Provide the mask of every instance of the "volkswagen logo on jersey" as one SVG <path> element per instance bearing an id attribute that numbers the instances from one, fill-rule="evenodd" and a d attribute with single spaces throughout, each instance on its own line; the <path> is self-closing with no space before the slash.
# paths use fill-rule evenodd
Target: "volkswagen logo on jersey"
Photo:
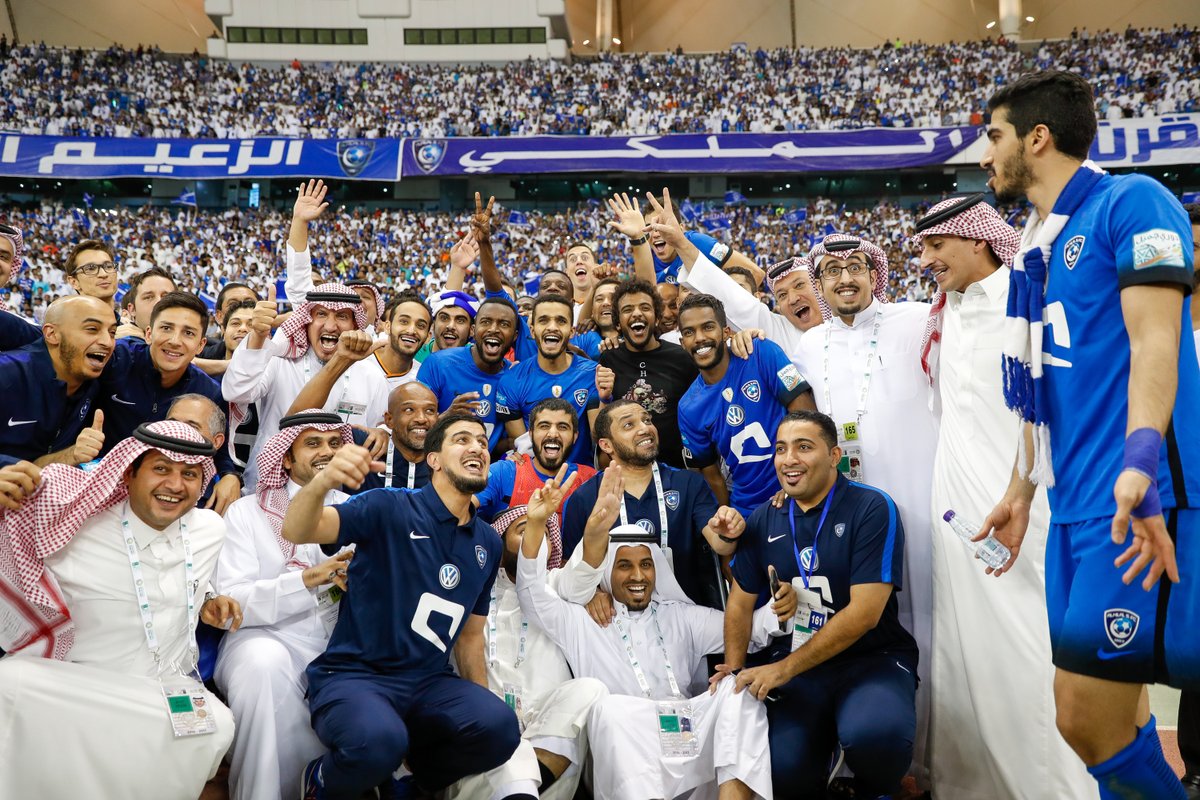
<path id="1" fill-rule="evenodd" d="M 485 567 L 487 560 L 487 550 L 481 545 L 476 545 L 475 550 L 478 563 L 481 569 Z"/>
<path id="2" fill-rule="evenodd" d="M 731 426 L 736 426 L 741 425 L 745 418 L 743 409 L 737 405 L 731 405 L 728 409 L 726 415 L 726 422 Z"/>
<path id="3" fill-rule="evenodd" d="M 412 143 L 412 153 L 419 167 L 426 173 L 432 173 L 441 164 L 446 152 L 445 144 L 442 140 L 419 139 Z"/>
<path id="4" fill-rule="evenodd" d="M 1081 235 L 1077 235 L 1068 240 L 1064 247 L 1064 258 L 1068 269 L 1072 270 L 1076 264 L 1081 254 L 1085 241 L 1085 237 Z"/>
<path id="5" fill-rule="evenodd" d="M 337 153 L 339 164 L 346 176 L 351 177 L 356 177 L 365 169 L 373 154 L 375 143 L 370 140 L 346 140 L 337 142 Z"/>
<path id="6" fill-rule="evenodd" d="M 1122 648 L 1131 642 L 1138 630 L 1140 619 L 1138 614 L 1126 609 L 1109 609 L 1104 612 L 1105 632 L 1110 642 L 1118 649 Z"/>
<path id="7" fill-rule="evenodd" d="M 751 380 L 742 386 L 741 391 L 744 396 L 751 402 L 758 402 L 761 396 L 761 388 L 758 380 Z"/>
<path id="8" fill-rule="evenodd" d="M 669 490 L 664 492 L 664 501 L 667 507 L 671 510 L 676 510 L 679 504 L 680 496 L 679 492 L 675 490 Z"/>
<path id="9" fill-rule="evenodd" d="M 815 555 L 812 547 L 806 547 L 800 554 L 800 564 L 803 570 L 808 571 L 816 571 L 819 567 L 819 558 Z"/>
<path id="10" fill-rule="evenodd" d="M 579 389 L 575 391 L 573 396 L 576 404 L 581 407 L 585 407 L 588 399 L 588 389 Z"/>
<path id="11" fill-rule="evenodd" d="M 449 590 L 453 589 L 459 584 L 460 578 L 460 573 L 458 569 L 455 565 L 447 563 L 442 566 L 439 571 L 439 582 L 445 589 Z"/>
<path id="12" fill-rule="evenodd" d="M 637 520 L 636 525 L 644 530 L 648 534 L 653 535 L 655 532 L 655 526 L 651 520 L 645 518 Z"/>
<path id="13" fill-rule="evenodd" d="M 478 407 L 477 416 L 482 419 L 489 416 L 491 412 L 491 403 L 486 400 L 478 400 Z"/>

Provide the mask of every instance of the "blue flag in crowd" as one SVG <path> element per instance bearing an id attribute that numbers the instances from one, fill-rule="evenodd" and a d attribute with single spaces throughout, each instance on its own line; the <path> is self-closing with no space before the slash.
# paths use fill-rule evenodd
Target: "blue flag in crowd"
<path id="1" fill-rule="evenodd" d="M 516 226 L 528 227 L 530 224 L 525 213 L 515 210 L 511 210 L 508 219 L 508 224 Z"/>
<path id="2" fill-rule="evenodd" d="M 831 234 L 835 232 L 835 226 L 831 223 L 827 223 L 824 227 L 824 234 L 827 235 Z"/>
<path id="3" fill-rule="evenodd" d="M 172 204 L 186 205 L 195 207 L 197 204 L 195 192 L 190 190 L 184 189 Z"/>
<path id="4" fill-rule="evenodd" d="M 798 224 L 805 221 L 807 218 L 807 209 L 794 209 L 784 213 L 784 220 L 790 224 Z"/>
<path id="5" fill-rule="evenodd" d="M 747 199 L 739 192 L 735 190 L 730 190 L 726 192 L 725 191 L 724 200 L 725 205 L 730 205 L 743 204 L 747 203 Z"/>
<path id="6" fill-rule="evenodd" d="M 704 220 L 702 225 L 710 232 L 714 232 L 720 230 L 730 230 L 732 227 L 732 221 L 725 215 L 719 215 L 713 218 Z"/>
<path id="7" fill-rule="evenodd" d="M 91 224 L 90 220 L 83 212 L 78 209 L 72 209 L 72 213 L 74 220 L 86 230 L 90 231 Z"/>
<path id="8" fill-rule="evenodd" d="M 1183 204 L 1200 203 L 1200 192 L 1187 192 L 1182 194 L 1181 201 Z"/>
<path id="9" fill-rule="evenodd" d="M 680 212 L 685 222 L 694 223 L 699 216 L 699 213 L 689 199 L 684 199 L 680 205 Z"/>
<path id="10" fill-rule="evenodd" d="M 92 195 L 85 192 L 82 199 L 84 203 L 87 208 L 92 208 L 94 199 Z"/>
<path id="11" fill-rule="evenodd" d="M 537 295 L 540 289 L 541 274 L 533 271 L 525 273 L 524 282 L 524 290 L 526 295 Z"/>

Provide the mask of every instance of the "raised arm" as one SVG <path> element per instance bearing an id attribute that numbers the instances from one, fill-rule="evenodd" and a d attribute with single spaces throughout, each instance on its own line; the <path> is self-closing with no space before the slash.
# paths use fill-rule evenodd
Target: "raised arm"
<path id="1" fill-rule="evenodd" d="M 324 499 L 328 491 L 346 486 L 352 489 L 359 489 L 369 471 L 381 472 L 387 467 L 383 464 L 372 460 L 368 449 L 356 445 L 348 444 L 340 448 L 324 470 L 319 471 L 292 499 L 284 519 L 282 534 L 287 540 L 297 544 L 331 544 L 337 542 L 340 529 L 340 518 L 336 509 L 324 506 Z"/>
<path id="2" fill-rule="evenodd" d="M 323 408 L 328 401 L 330 393 L 338 381 L 352 365 L 367 358 L 386 344 L 386 339 L 373 339 L 366 331 L 353 330 L 342 332 L 339 337 L 337 349 L 332 357 L 304 386 L 284 415 L 292 415 L 309 408 Z"/>
<path id="3" fill-rule="evenodd" d="M 628 239 L 632 252 L 635 278 L 654 285 L 657 279 L 644 217 L 636 202 L 632 201 L 626 193 L 618 193 L 606 202 L 616 219 L 608 223 L 608 227 L 622 234 Z"/>
<path id="4" fill-rule="evenodd" d="M 490 197 L 485 207 L 482 203 L 481 195 L 475 192 L 475 211 L 470 220 L 471 234 L 478 247 L 481 279 L 487 292 L 503 292 L 502 278 L 495 264 L 491 241 L 494 201 L 494 197 Z"/>
<path id="5" fill-rule="evenodd" d="M 322 180 L 310 180 L 299 185 L 297 199 L 294 206 L 286 253 L 285 295 L 294 308 L 305 300 L 305 296 L 314 286 L 311 264 L 311 255 L 308 250 L 309 225 L 325 211 L 329 204 L 324 199 L 328 190 Z"/>
<path id="6" fill-rule="evenodd" d="M 450 261 L 451 267 L 445 285 L 445 291 L 462 291 L 469 268 L 479 258 L 479 248 L 472 234 L 469 233 L 453 244 L 450 250 Z"/>

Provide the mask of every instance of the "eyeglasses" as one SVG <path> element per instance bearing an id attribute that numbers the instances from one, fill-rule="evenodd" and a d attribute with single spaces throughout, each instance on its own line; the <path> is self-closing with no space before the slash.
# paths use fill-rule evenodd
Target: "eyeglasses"
<path id="1" fill-rule="evenodd" d="M 872 267 L 868 265 L 857 262 L 853 262 L 846 266 L 832 266 L 824 268 L 821 272 L 821 278 L 835 280 L 839 279 L 842 275 L 845 272 L 852 276 L 861 276 L 868 273 Z"/>
<path id="2" fill-rule="evenodd" d="M 106 273 L 116 273 L 116 265 L 111 261 L 94 263 L 77 267 L 72 274 L 77 275 L 81 273 L 90 277 L 94 276 L 101 272 Z"/>

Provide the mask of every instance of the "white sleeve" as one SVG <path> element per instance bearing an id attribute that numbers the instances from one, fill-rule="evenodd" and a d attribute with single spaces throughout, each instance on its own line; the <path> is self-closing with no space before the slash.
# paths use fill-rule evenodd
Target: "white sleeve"
<path id="1" fill-rule="evenodd" d="M 311 259 L 311 246 L 303 251 L 295 251 L 290 244 L 286 244 L 285 294 L 294 309 L 306 300 L 306 294 L 314 288 Z"/>
<path id="2" fill-rule="evenodd" d="M 248 335 L 235 350 L 229 361 L 221 383 L 222 396 L 228 402 L 246 404 L 256 402 L 264 397 L 268 392 L 272 383 L 270 369 L 272 359 L 281 353 L 281 348 L 286 346 L 286 341 L 271 339 L 260 349 L 254 350 L 248 348 Z"/>
<path id="3" fill-rule="evenodd" d="M 797 348 L 802 333 L 784 317 L 773 312 L 756 297 L 747 291 L 731 277 L 701 254 L 691 268 L 680 268 L 679 282 L 692 290 L 719 297 L 724 305 L 730 327 L 736 330 L 759 328 L 765 331 L 770 339 L 778 344 L 789 354 Z"/>
<path id="4" fill-rule="evenodd" d="M 756 652 L 764 648 L 773 640 L 772 634 L 780 631 L 778 618 L 771 608 L 771 603 L 769 602 L 755 610 L 752 618 L 751 635 L 748 647 L 748 652 Z"/>
<path id="5" fill-rule="evenodd" d="M 527 558 L 523 552 L 518 554 L 516 585 L 522 613 L 534 624 L 549 636 L 570 660 L 577 651 L 579 626 L 572 624 L 570 617 L 572 606 L 556 595 L 550 588 L 547 582 L 546 558 L 542 556 L 535 560 Z"/>
<path id="6" fill-rule="evenodd" d="M 583 560 L 583 543 L 580 542 L 566 563 L 552 573 L 552 585 L 558 596 L 567 602 L 584 605 L 591 601 L 600 583 L 602 572 L 601 568 L 593 567 Z"/>
<path id="7" fill-rule="evenodd" d="M 238 507 L 242 501 L 230 508 L 226 516 L 227 534 L 219 556 L 213 580 L 219 592 L 236 600 L 242 608 L 244 626 L 267 626 L 316 608 L 316 597 L 305 587 L 301 570 L 288 571 L 271 578 L 260 578 L 260 565 L 255 547 L 253 526 L 257 522 L 251 516 L 257 509 L 256 500 L 248 498 L 255 508 L 244 510 Z"/>

